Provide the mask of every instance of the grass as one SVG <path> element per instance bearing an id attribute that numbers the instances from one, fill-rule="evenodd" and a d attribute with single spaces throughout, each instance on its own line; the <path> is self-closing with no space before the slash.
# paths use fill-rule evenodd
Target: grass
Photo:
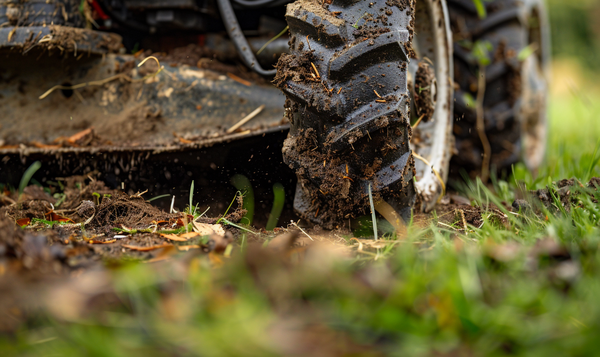
<path id="1" fill-rule="evenodd" d="M 402 356 L 462 355 L 586 356 L 598 354 L 596 341 L 600 326 L 600 249 L 600 195 L 573 188 L 579 202 L 569 210 L 544 210 L 540 216 L 527 211 L 516 215 L 505 210 L 485 212 L 482 227 L 447 226 L 408 227 L 408 239 L 401 241 L 390 235 L 381 236 L 375 248 L 354 251 L 350 258 L 327 249 L 293 250 L 283 257 L 266 249 L 257 250 L 248 245 L 242 254 L 238 246 L 223 264 L 215 264 L 214 257 L 196 256 L 178 263 L 160 265 L 124 263 L 101 272 L 109 288 L 91 284 L 86 291 L 94 305 L 84 313 L 76 312 L 87 303 L 66 295 L 61 299 L 45 298 L 51 312 L 37 315 L 13 335 L 0 337 L 2 355 L 185 356 L 381 355 Z M 559 179 L 575 177 L 585 183 L 591 176 L 599 176 L 600 103 L 588 102 L 576 93 L 552 98 L 547 162 L 535 179 L 521 166 L 515 167 L 513 178 L 495 183 L 494 191 L 475 181 L 463 190 L 479 206 L 513 200 L 521 184 L 530 189 L 542 188 Z"/>

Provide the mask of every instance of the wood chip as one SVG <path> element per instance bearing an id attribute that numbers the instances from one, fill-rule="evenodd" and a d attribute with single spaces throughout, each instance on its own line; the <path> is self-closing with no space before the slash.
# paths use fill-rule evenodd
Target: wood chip
<path id="1" fill-rule="evenodd" d="M 227 135 L 232 133 L 259 114 L 265 107 L 264 103 L 256 109 L 231 127 L 226 131 Z"/>

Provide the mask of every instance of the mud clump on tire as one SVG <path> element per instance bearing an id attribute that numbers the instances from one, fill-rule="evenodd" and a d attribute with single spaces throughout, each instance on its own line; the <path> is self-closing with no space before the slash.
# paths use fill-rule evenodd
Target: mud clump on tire
<path id="1" fill-rule="evenodd" d="M 315 61 L 314 51 L 307 51 L 299 55 L 282 54 L 278 62 L 278 70 L 273 82 L 278 87 L 282 87 L 288 79 L 296 82 L 302 82 L 310 80 L 311 77 L 317 77 L 311 71 L 311 62 Z"/>
<path id="2" fill-rule="evenodd" d="M 359 206 L 365 200 L 351 195 L 352 178 L 343 175 L 342 160 L 338 157 L 321 153 L 316 149 L 317 139 L 315 129 L 307 128 L 296 136 L 285 139 L 283 150 L 284 156 L 299 158 L 290 162 L 290 167 L 296 170 L 299 181 L 298 185 L 306 192 L 310 193 L 309 197 L 312 204 L 309 212 L 315 216 L 321 215 L 324 220 L 332 220 L 339 216 L 345 216 L 355 211 L 355 205 Z M 319 178 L 318 182 L 308 178 Z M 326 197 L 330 199 L 321 199 Z"/>

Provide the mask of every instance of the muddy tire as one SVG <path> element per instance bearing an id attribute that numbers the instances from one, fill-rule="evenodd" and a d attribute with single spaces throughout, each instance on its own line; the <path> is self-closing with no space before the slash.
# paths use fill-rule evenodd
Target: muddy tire
<path id="1" fill-rule="evenodd" d="M 405 220 L 409 219 L 418 194 L 425 210 L 432 207 L 443 190 L 450 154 L 452 100 L 450 30 L 444 1 L 420 0 L 416 5 L 414 0 L 367 1 L 363 0 L 300 0 L 288 5 L 286 16 L 290 30 L 290 53 L 280 57 L 275 83 L 287 96 L 286 115 L 292 126 L 283 149 L 284 161 L 297 172 L 298 182 L 294 206 L 299 215 L 326 228 L 335 228 L 345 220 L 369 213 L 369 189 L 374 196 L 375 206 L 385 201 Z M 411 143 L 411 94 L 420 77 L 429 80 L 431 85 L 421 91 L 421 101 L 431 107 L 421 109 L 429 117 L 416 131 L 420 143 Z M 428 17 L 426 35 L 412 43 L 416 14 Z M 416 163 L 411 148 L 428 158 L 428 164 Z M 416 43 L 421 45 L 421 53 L 428 58 L 426 63 L 417 59 Z M 443 65 L 436 65 L 436 59 L 442 59 Z M 444 80 L 435 82 L 435 75 Z M 445 47 L 433 49 L 434 45 Z"/>
<path id="2" fill-rule="evenodd" d="M 546 142 L 546 112 L 548 68 L 550 54 L 549 29 L 543 0 L 498 0 L 484 2 L 488 15 L 483 19 L 479 18 L 472 0 L 448 0 L 454 43 L 455 80 L 460 88 L 455 93 L 455 116 L 454 131 L 458 153 L 451 161 L 451 176 L 459 178 L 463 169 L 472 178 L 480 175 L 483 161 L 483 145 L 476 129 L 476 110 L 466 97 L 477 98 L 479 66 L 471 54 L 470 45 L 478 41 L 488 41 L 491 45 L 491 63 L 485 69 L 485 94 L 483 103 L 485 131 L 491 147 L 490 171 L 502 177 L 510 174 L 512 165 L 520 161 L 524 162 L 531 171 L 535 172 L 543 161 Z M 524 53 L 528 48 L 536 51 L 524 59 L 519 59 L 519 54 Z"/>
<path id="3" fill-rule="evenodd" d="M 314 0 L 300 0 L 288 5 L 286 16 L 290 29 L 290 53 L 280 58 L 275 83 L 287 96 L 286 115 L 292 126 L 283 149 L 284 161 L 297 172 L 298 182 L 294 204 L 296 211 L 304 218 L 328 228 L 333 228 L 345 219 L 353 218 L 369 212 L 369 185 L 376 200 L 383 199 L 392 205 L 404 218 L 408 218 L 416 197 L 413 181 L 414 161 L 409 148 L 410 130 L 410 100 L 407 88 L 407 65 L 411 54 L 412 24 L 415 1 L 395 0 L 372 2 L 365 0 L 333 0 L 330 5 Z"/>

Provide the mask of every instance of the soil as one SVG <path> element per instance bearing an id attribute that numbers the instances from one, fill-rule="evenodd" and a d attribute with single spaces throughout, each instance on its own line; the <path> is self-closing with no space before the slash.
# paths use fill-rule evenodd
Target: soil
<path id="1" fill-rule="evenodd" d="M 435 103 L 436 99 L 432 89 L 435 79 L 435 74 L 432 68 L 426 62 L 421 62 L 415 76 L 415 91 L 414 95 L 417 118 L 423 116 L 422 120 L 426 122 L 432 119 L 435 108 Z"/>
<path id="2" fill-rule="evenodd" d="M 180 228 L 185 220 L 192 217 L 181 212 L 168 213 L 152 205 L 139 194 L 130 195 L 118 190 L 111 190 L 102 182 L 89 177 L 75 176 L 64 179 L 64 196 L 58 210 L 53 208 L 57 203 L 56 197 L 37 186 L 28 186 L 21 195 L 5 192 L 2 196 L 3 205 L 0 209 L 0 258 L 18 261 L 14 267 L 17 272 L 32 265 L 22 259 L 27 256 L 37 256 L 45 245 L 53 252 L 44 258 L 60 261 L 65 267 L 74 268 L 73 261 L 90 263 L 104 259 L 121 259 L 127 257 L 150 259 L 156 256 L 157 251 L 124 251 L 123 245 L 136 245 L 146 247 L 168 243 L 174 245 L 188 245 L 192 242 L 169 242 L 161 236 L 159 231 Z M 454 194 L 448 194 L 436 207 L 436 214 L 415 213 L 415 224 L 426 226 L 433 222 L 462 226 L 466 224 L 478 227 L 482 222 L 481 214 L 485 212 L 495 214 L 505 223 L 501 209 L 493 204 L 485 207 L 472 206 L 467 198 Z M 543 207 L 557 209 L 553 194 L 568 210 L 574 199 L 576 190 L 597 190 L 600 186 L 600 178 L 593 178 L 586 186 L 573 179 L 558 181 L 555 189 L 545 189 L 528 192 L 532 197 L 527 200 L 517 200 L 510 205 L 506 203 L 503 209 L 517 212 L 527 207 Z M 242 198 L 238 197 L 237 208 L 227 215 L 226 219 L 234 223 L 239 222 L 245 213 Z M 315 226 L 307 231 L 325 237 L 339 235 L 338 231 L 325 231 Z M 202 217 L 197 222 L 215 224 L 219 217 Z M 241 232 L 236 228 L 225 226 L 226 230 L 235 238 Z M 51 214 L 54 221 L 65 221 L 50 227 L 40 220 L 50 221 Z M 15 222 L 23 224 L 22 219 L 30 219 L 21 229 Z M 38 250 L 34 252 L 26 252 L 29 248 Z M 126 233 L 137 229 L 138 233 Z M 267 237 L 266 232 L 262 231 L 261 235 Z M 352 234 L 348 230 L 342 234 Z M 81 229 L 84 221 L 85 230 Z M 150 227 L 151 231 L 144 231 Z"/>
<path id="3" fill-rule="evenodd" d="M 307 81 L 312 82 L 316 82 L 314 75 L 312 67 L 311 69 L 311 64 L 315 59 L 315 55 L 313 50 L 307 50 L 299 56 L 288 54 L 283 54 L 280 58 L 277 66 L 278 70 L 273 82 L 276 87 L 281 88 L 289 78 L 290 79 L 295 82 L 303 82 Z"/>
<path id="4" fill-rule="evenodd" d="M 352 172 L 345 172 L 346 168 L 342 167 L 345 158 L 315 150 L 318 144 L 314 128 L 309 128 L 302 131 L 295 136 L 284 140 L 283 154 L 298 159 L 290 164 L 296 172 L 299 180 L 299 186 L 313 188 L 309 190 L 312 196 L 307 199 L 313 203 L 311 210 L 316 217 L 320 213 L 323 221 L 337 221 L 336 217 L 343 217 L 355 211 L 357 206 L 365 206 L 366 198 L 352 196 L 350 189 L 354 181 Z M 313 181 L 307 178 L 321 178 L 318 188 Z"/>

